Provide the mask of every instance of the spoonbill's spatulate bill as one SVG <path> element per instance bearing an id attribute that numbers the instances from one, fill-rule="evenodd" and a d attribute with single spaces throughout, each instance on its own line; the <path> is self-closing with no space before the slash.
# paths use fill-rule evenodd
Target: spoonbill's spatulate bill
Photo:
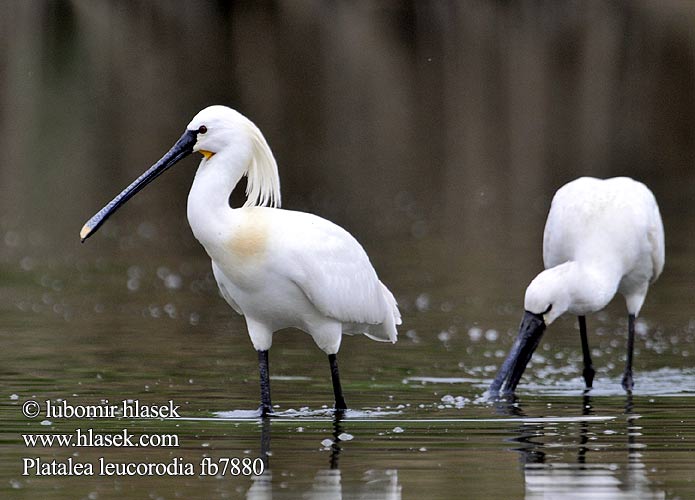
<path id="1" fill-rule="evenodd" d="M 618 292 L 625 297 L 628 313 L 627 359 L 622 382 L 623 388 L 630 393 L 633 388 L 632 364 L 634 341 L 634 322 L 643 304 L 650 284 L 658 278 L 664 266 L 665 255 L 663 226 L 657 203 L 652 193 L 645 185 L 630 178 L 622 177 L 603 180 L 585 177 L 570 182 L 558 190 L 553 199 L 544 232 L 543 253 L 545 268 L 528 286 L 525 297 L 525 311 L 516 341 L 489 389 L 489 395 L 496 396 L 501 389 L 504 393 L 513 393 L 547 325 L 566 312 L 578 315 L 584 364 L 583 375 L 587 389 L 591 389 L 595 371 L 592 364 L 587 337 L 585 315 L 603 309 Z"/>
<path id="2" fill-rule="evenodd" d="M 271 414 L 268 356 L 274 331 L 293 326 L 309 333 L 319 347 L 328 355 L 337 411 L 346 409 L 338 372 L 337 355 L 343 334 L 364 334 L 374 340 L 396 342 L 401 317 L 392 293 L 381 283 L 363 248 L 348 232 L 333 223 L 312 214 L 280 209 L 280 187 L 276 162 L 262 133 L 250 120 L 232 109 L 222 106 L 211 106 L 197 114 L 171 150 L 88 221 L 80 233 L 82 241 L 92 235 L 107 218 L 143 187 L 181 159 L 195 151 L 203 155 L 188 198 L 188 219 L 193 232 L 212 260 L 212 268 L 222 296 L 237 313 L 244 315 L 252 343 L 258 352 L 261 387 L 261 414 Z M 230 194 L 244 174 L 248 178 L 246 202 L 242 208 L 232 209 L 229 204 Z"/>

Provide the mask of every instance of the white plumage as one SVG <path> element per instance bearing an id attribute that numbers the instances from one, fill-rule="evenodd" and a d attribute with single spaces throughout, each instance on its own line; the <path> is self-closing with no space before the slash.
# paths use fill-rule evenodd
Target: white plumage
<path id="1" fill-rule="evenodd" d="M 235 310 L 246 317 L 252 342 L 257 350 L 269 350 L 272 340 L 272 332 L 288 327 L 296 327 L 311 334 L 321 349 L 331 355 L 338 351 L 342 333 L 364 333 L 377 340 L 396 342 L 397 335 L 395 325 L 400 323 L 400 316 L 393 296 L 379 280 L 364 250 L 352 236 L 340 227 L 324 219 L 310 214 L 263 207 L 223 209 L 216 215 L 224 222 L 219 232 L 210 234 L 195 223 L 195 216 L 190 218 L 193 231 L 212 259 L 214 274 L 223 296 Z M 206 203 L 211 199 L 203 197 L 195 200 L 195 183 L 189 201 L 189 214 L 199 201 Z"/>
<path id="2" fill-rule="evenodd" d="M 272 344 L 272 332 L 288 327 L 295 327 L 310 333 L 322 350 L 329 354 L 337 353 L 343 333 L 365 333 L 374 339 L 395 342 L 400 316 L 393 296 L 379 280 L 363 248 L 346 230 L 313 214 L 258 206 L 265 202 L 279 204 L 279 185 L 275 160 L 257 128 L 245 117 L 233 110 L 219 105 L 202 110 L 188 125 L 188 130 L 196 130 L 205 125 L 207 133 L 199 136 L 193 151 L 205 151 L 188 198 L 188 219 L 194 234 L 212 258 L 214 273 L 222 294 L 234 309 L 246 317 L 252 342 L 257 350 L 268 350 Z M 229 195 L 243 175 L 264 180 L 260 186 L 272 186 L 263 197 L 253 201 L 253 187 L 244 208 L 230 209 Z M 225 134 L 214 134 L 218 127 L 224 130 Z"/>
<path id="3" fill-rule="evenodd" d="M 80 235 L 84 242 L 104 221 L 133 195 L 162 172 L 193 151 L 203 154 L 188 199 L 187 215 L 192 231 L 212 260 L 213 271 L 222 295 L 235 311 L 245 316 L 251 341 L 258 352 L 261 377 L 262 414 L 271 412 L 267 352 L 271 346 L 274 331 L 293 326 L 309 333 L 329 358 L 337 409 L 346 409 L 338 374 L 336 357 L 343 334 L 362 333 L 375 340 L 395 342 L 401 318 L 394 296 L 379 280 L 363 248 L 347 231 L 326 220 L 311 214 L 280 209 L 280 186 L 276 162 L 262 133 L 252 122 L 238 112 L 223 106 L 211 106 L 198 113 L 189 124 L 185 133 L 167 154 L 85 224 Z M 248 177 L 247 200 L 243 207 L 233 210 L 229 204 L 230 194 L 243 175 Z"/>
<path id="4" fill-rule="evenodd" d="M 628 340 L 628 360 L 622 384 L 629 392 L 632 388 L 632 353 L 634 342 L 634 321 L 642 306 L 650 284 L 658 278 L 663 269 L 665 256 L 663 227 L 657 203 L 651 191 L 643 184 L 627 177 L 620 177 L 603 180 L 584 176 L 560 188 L 554 196 L 544 231 L 543 254 L 546 269 L 531 282 L 526 291 L 525 300 L 525 315 L 520 328 L 519 338 L 492 385 L 491 392 L 496 392 L 506 380 L 506 391 L 513 391 L 545 327 L 566 312 L 579 316 L 584 358 L 584 379 L 590 389 L 594 374 L 586 336 L 585 315 L 603 309 L 618 292 L 624 296 L 629 315 Z"/>
<path id="5" fill-rule="evenodd" d="M 576 315 L 582 315 L 603 309 L 618 291 L 625 297 L 629 313 L 637 316 L 645 299 L 649 285 L 659 277 L 664 265 L 664 231 L 657 203 L 651 191 L 643 184 L 627 177 L 620 177 L 603 180 L 584 176 L 569 183 L 559 189 L 554 196 L 544 231 L 543 252 L 545 271 L 538 276 L 527 289 L 525 302 L 526 310 L 540 314 L 552 303 L 554 309 L 545 315 L 547 325 L 566 311 Z M 563 291 L 568 294 L 566 306 L 564 302 Z"/>

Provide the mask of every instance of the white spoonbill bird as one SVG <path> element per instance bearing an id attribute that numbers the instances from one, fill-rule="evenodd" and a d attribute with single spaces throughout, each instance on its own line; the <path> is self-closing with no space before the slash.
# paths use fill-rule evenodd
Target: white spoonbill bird
<path id="1" fill-rule="evenodd" d="M 584 177 L 570 182 L 559 189 L 554 196 L 544 231 L 543 254 L 545 269 L 528 286 L 525 296 L 525 311 L 516 341 L 489 389 L 489 395 L 496 396 L 502 388 L 504 393 L 513 393 L 547 325 L 566 312 L 578 315 L 584 364 L 583 375 L 587 389 L 591 388 L 595 372 L 592 363 L 587 337 L 585 315 L 603 309 L 618 292 L 625 297 L 628 313 L 627 361 L 622 381 L 623 388 L 630 393 L 633 388 L 632 366 L 634 343 L 634 322 L 643 304 L 650 284 L 658 278 L 664 266 L 665 255 L 663 226 L 657 203 L 651 191 L 643 184 L 627 177 L 618 177 L 604 180 Z"/>
<path id="2" fill-rule="evenodd" d="M 401 317 L 394 296 L 379 279 L 362 246 L 344 229 L 320 217 L 306 213 L 280 209 L 280 186 L 276 161 L 262 133 L 249 119 L 233 109 L 217 105 L 202 110 L 192 120 L 179 140 L 161 159 L 119 194 L 84 225 L 80 234 L 82 242 L 96 231 L 107 218 L 143 187 L 181 159 L 196 151 L 203 155 L 188 197 L 187 214 L 193 233 L 212 259 L 212 268 L 222 296 L 236 312 L 245 317 L 251 342 L 258 353 L 261 391 L 261 415 L 272 413 L 269 378 L 268 354 L 275 331 L 293 326 L 310 334 L 329 359 L 336 409 L 341 411 L 347 408 L 342 392 L 338 371 L 337 356 L 343 334 L 362 333 L 374 340 L 396 342 Z M 248 180 L 245 206 L 235 209 L 230 207 L 229 196 L 244 174 Z"/>

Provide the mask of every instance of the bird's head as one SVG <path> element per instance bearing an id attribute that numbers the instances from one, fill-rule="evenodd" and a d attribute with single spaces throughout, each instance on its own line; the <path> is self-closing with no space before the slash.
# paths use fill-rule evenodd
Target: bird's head
<path id="1" fill-rule="evenodd" d="M 187 132 L 195 134 L 196 138 L 192 151 L 201 153 L 208 160 L 218 153 L 228 151 L 233 151 L 239 156 L 245 156 L 250 155 L 252 130 L 257 128 L 251 121 L 240 113 L 226 106 L 214 105 L 201 110 L 191 121 L 187 127 Z"/>
<path id="2" fill-rule="evenodd" d="M 567 311 L 570 305 L 570 290 L 568 284 L 568 274 L 571 270 L 566 265 L 562 265 L 549 269 L 545 270 L 538 275 L 532 281 L 526 289 L 524 305 L 526 311 L 536 315 L 548 326 L 556 319 Z"/>
<path id="3" fill-rule="evenodd" d="M 562 265 L 541 272 L 527 287 L 525 298 L 525 311 L 520 324 L 517 338 L 514 345 L 490 387 L 489 392 L 494 398 L 502 388 L 504 393 L 513 393 L 525 369 L 538 345 L 546 328 L 550 324 L 568 309 L 570 302 L 570 294 L 567 287 L 568 272 L 572 272 L 571 265 Z"/>
<path id="4" fill-rule="evenodd" d="M 204 163 L 214 164 L 216 169 L 234 169 L 238 175 L 236 180 L 243 175 L 248 177 L 246 206 L 267 205 L 276 207 L 280 205 L 280 186 L 276 162 L 266 141 L 259 129 L 246 117 L 234 110 L 225 106 L 215 105 L 203 109 L 191 121 L 183 134 L 170 150 L 154 165 L 147 170 L 98 212 L 83 226 L 79 236 L 83 242 L 97 230 L 113 213 L 150 182 L 179 161 L 194 152 L 200 152 L 205 158 Z"/>

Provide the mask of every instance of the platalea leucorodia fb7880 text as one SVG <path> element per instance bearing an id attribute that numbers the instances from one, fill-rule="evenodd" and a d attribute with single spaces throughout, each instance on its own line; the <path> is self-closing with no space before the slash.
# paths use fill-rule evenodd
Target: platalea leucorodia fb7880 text
<path id="1" fill-rule="evenodd" d="M 633 388 L 632 365 L 635 333 L 634 322 L 644 302 L 650 284 L 658 278 L 664 266 L 665 254 L 663 225 L 655 197 L 645 185 L 630 178 L 620 177 L 605 180 L 583 177 L 570 182 L 559 189 L 554 196 L 544 231 L 543 254 L 545 269 L 528 286 L 525 296 L 525 311 L 515 343 L 489 389 L 489 394 L 494 397 L 501 389 L 505 393 L 513 393 L 547 325 L 566 312 L 578 316 L 584 364 L 583 375 L 587 390 L 591 388 L 595 373 L 588 344 L 585 315 L 603 309 L 618 292 L 625 297 L 628 313 L 627 359 L 622 382 L 623 388 L 630 393 Z"/>
<path id="2" fill-rule="evenodd" d="M 343 334 L 362 333 L 375 340 L 397 342 L 397 326 L 402 321 L 394 296 L 380 281 L 362 246 L 344 229 L 320 217 L 306 213 L 280 209 L 280 185 L 276 161 L 262 133 L 247 117 L 225 106 L 211 106 L 198 113 L 188 125 L 185 132 L 168 153 L 118 195 L 85 224 L 80 235 L 83 241 L 95 232 L 110 215 L 147 184 L 177 162 L 195 151 L 203 155 L 188 197 L 187 214 L 192 231 L 212 260 L 212 268 L 222 296 L 237 313 L 244 315 L 252 343 L 258 352 L 261 389 L 261 415 L 272 413 L 269 378 L 268 355 L 274 332 L 292 326 L 309 333 L 329 358 L 336 410 L 347 409 L 342 392 L 336 358 Z M 242 208 L 232 209 L 229 204 L 230 194 L 243 175 L 247 176 L 247 200 Z"/>

